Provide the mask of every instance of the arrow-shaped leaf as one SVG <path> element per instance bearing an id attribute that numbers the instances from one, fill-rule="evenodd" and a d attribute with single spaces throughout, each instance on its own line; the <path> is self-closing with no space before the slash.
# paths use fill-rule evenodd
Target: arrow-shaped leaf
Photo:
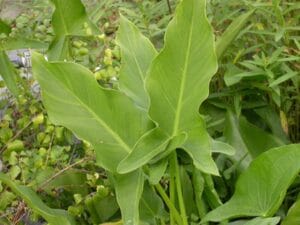
<path id="1" fill-rule="evenodd" d="M 62 60 L 66 59 L 68 55 L 69 41 L 69 36 L 89 36 L 93 34 L 98 34 L 99 32 L 97 28 L 89 19 L 84 6 L 80 0 L 51 0 L 55 6 L 55 10 L 52 16 L 52 25 L 56 36 L 49 48 L 48 52 L 48 56 L 50 60 Z"/>
<path id="2" fill-rule="evenodd" d="M 141 169 L 129 173 L 120 175 L 114 174 L 114 185 L 116 190 L 116 194 L 117 200 L 121 209 L 123 224 L 130 225 L 138 225 L 140 221 L 139 220 L 139 211 L 140 199 L 142 195 L 143 191 L 144 180 L 143 173 Z"/>
<path id="3" fill-rule="evenodd" d="M 57 36 L 65 36 L 70 35 L 83 36 L 87 36 L 87 28 L 90 28 L 92 32 L 98 32 L 96 27 L 89 19 L 84 6 L 80 0 L 51 0 L 55 6 L 55 10 L 52 16 L 52 24 L 54 31 Z"/>
<path id="4" fill-rule="evenodd" d="M 235 218 L 249 216 L 254 216 L 269 217 L 274 215 L 280 206 L 284 198 L 288 188 L 300 171 L 300 144 L 296 144 L 292 145 L 288 145 L 272 149 L 260 155 L 251 163 L 249 167 L 239 178 L 236 185 L 235 192 L 231 199 L 223 205 L 208 213 L 202 222 L 209 221 L 213 221 L 215 222 L 225 220 L 231 218 Z"/>
<path id="5" fill-rule="evenodd" d="M 41 55 L 34 53 L 32 58 L 33 68 L 33 73 L 41 86 L 43 99 L 45 106 L 48 111 L 51 120 L 55 123 L 66 127 L 73 131 L 78 137 L 88 141 L 94 146 L 97 156 L 97 160 L 98 164 L 111 171 L 116 171 L 116 167 L 121 160 L 132 151 L 134 145 L 143 134 L 153 127 L 153 123 L 148 119 L 146 113 L 142 110 L 137 108 L 131 100 L 123 94 L 114 90 L 104 89 L 100 87 L 90 71 L 82 66 L 72 63 L 49 63 Z"/>
<path id="6" fill-rule="evenodd" d="M 119 83 L 120 89 L 136 102 L 137 105 L 147 110 L 148 108 L 148 96 L 145 90 L 144 85 L 144 81 L 146 77 L 149 67 L 153 59 L 157 54 L 156 50 L 150 41 L 144 36 L 142 34 L 135 25 L 125 18 L 126 17 L 121 16 L 120 22 L 120 26 L 117 35 L 117 44 L 120 46 L 122 58 L 122 64 L 120 74 L 120 78 Z"/>
<path id="7" fill-rule="evenodd" d="M 205 172 L 217 174 L 217 169 L 211 157 L 210 141 L 205 129 L 204 122 L 198 111 L 199 106 L 208 96 L 209 83 L 211 78 L 217 70 L 217 60 L 214 47 L 214 39 L 212 29 L 206 17 L 206 1 L 202 0 L 193 0 L 191 1 L 183 0 L 177 8 L 174 18 L 170 23 L 167 29 L 165 39 L 165 45 L 163 49 L 153 62 L 150 71 L 149 76 L 146 80 L 146 88 L 149 94 L 151 103 L 149 113 L 152 119 L 157 122 L 161 128 L 171 137 L 173 137 L 183 132 L 187 133 L 189 137 L 182 147 L 187 151 L 194 160 L 196 166 Z"/>

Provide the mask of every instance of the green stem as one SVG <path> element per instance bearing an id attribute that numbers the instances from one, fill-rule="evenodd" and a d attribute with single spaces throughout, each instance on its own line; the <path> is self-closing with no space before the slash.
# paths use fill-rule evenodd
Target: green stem
<path id="1" fill-rule="evenodd" d="M 174 164 L 175 172 L 175 177 L 176 187 L 178 199 L 180 211 L 183 223 L 183 225 L 188 225 L 188 223 L 185 206 L 183 198 L 183 194 L 182 189 L 180 175 L 179 170 L 179 166 L 178 164 L 176 151 L 174 151 L 174 153 L 172 155 L 172 159 Z"/>
<path id="2" fill-rule="evenodd" d="M 204 183 L 204 179 L 201 173 L 198 169 L 194 167 L 193 172 L 192 180 L 194 189 L 194 192 L 196 205 L 200 219 L 203 219 L 204 217 L 207 213 L 207 211 L 205 203 L 203 199 Z M 207 223 L 206 223 L 202 225 L 207 225 Z"/>
<path id="3" fill-rule="evenodd" d="M 175 190 L 175 167 L 174 162 L 171 157 L 170 159 L 169 157 L 169 166 L 170 174 L 169 191 L 170 201 L 174 204 L 172 205 L 176 205 Z M 172 212 L 170 212 L 170 225 L 175 225 L 174 218 L 174 216 Z"/>
<path id="4" fill-rule="evenodd" d="M 212 175 L 204 174 L 203 172 L 203 177 L 205 181 L 206 185 L 204 192 L 206 196 L 206 198 L 209 204 L 212 209 L 219 207 L 222 203 L 216 190 L 215 189 L 213 180 L 211 176 Z"/>
<path id="5" fill-rule="evenodd" d="M 178 225 L 183 225 L 182 220 L 182 219 L 179 213 L 169 198 L 160 184 L 156 184 L 158 185 L 155 185 L 155 187 L 158 192 L 167 206 L 174 216 L 174 218 L 176 221 Z"/>

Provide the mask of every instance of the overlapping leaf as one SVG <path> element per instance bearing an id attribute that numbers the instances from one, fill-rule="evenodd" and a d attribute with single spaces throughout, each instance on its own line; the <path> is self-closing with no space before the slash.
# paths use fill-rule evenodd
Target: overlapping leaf
<path id="1" fill-rule="evenodd" d="M 226 120 L 224 134 L 226 141 L 236 149 L 236 153 L 232 158 L 238 161 L 242 160 L 241 161 L 240 165 L 242 169 L 247 168 L 250 162 L 256 157 L 265 151 L 271 148 L 279 146 L 286 144 L 275 136 L 270 134 L 248 122 L 244 117 L 238 118 L 229 110 L 226 115 Z"/>
<path id="2" fill-rule="evenodd" d="M 85 10 L 84 6 L 80 0 L 51 0 L 55 6 L 55 10 L 52 17 L 52 25 L 56 36 L 49 48 L 48 56 L 50 60 L 63 60 L 67 58 L 68 54 L 69 36 L 87 36 L 98 33 L 98 29 L 89 19 Z"/>
<path id="3" fill-rule="evenodd" d="M 123 175 L 114 175 L 115 180 L 114 184 L 116 189 L 117 196 L 117 200 L 120 206 L 122 215 L 123 224 L 130 225 L 138 225 L 140 221 L 139 220 L 139 211 L 140 199 L 142 195 L 144 182 L 143 173 L 141 169 Z"/>
<path id="4" fill-rule="evenodd" d="M 104 89 L 100 87 L 90 71 L 79 65 L 71 63 L 49 63 L 40 55 L 33 53 L 33 73 L 41 86 L 44 103 L 48 111 L 50 118 L 54 123 L 62 125 L 70 129 L 80 138 L 87 140 L 94 146 L 97 156 L 97 160 L 98 164 L 111 171 L 116 171 L 116 167 L 120 161 L 132 151 L 134 145 L 142 135 L 152 128 L 153 124 L 148 118 L 145 112 L 137 108 L 129 98 L 117 91 Z"/>
<path id="5" fill-rule="evenodd" d="M 4 80 L 7 87 L 14 96 L 17 97 L 19 94 L 19 90 L 17 84 L 17 73 L 13 65 L 10 61 L 5 51 L 1 50 L 0 51 L 0 74 L 3 79 Z"/>
<path id="6" fill-rule="evenodd" d="M 144 85 L 144 81 L 146 77 L 149 67 L 153 59 L 157 53 L 154 47 L 150 41 L 144 36 L 141 33 L 135 25 L 125 18 L 126 17 L 121 16 L 120 22 L 120 26 L 117 35 L 117 44 L 120 46 L 122 58 L 122 65 L 120 73 L 120 78 L 119 83 L 120 89 L 136 102 L 137 105 L 147 110 L 148 108 L 148 96 L 145 90 Z"/>
<path id="7" fill-rule="evenodd" d="M 285 196 L 287 189 L 300 171 L 300 144 L 295 144 L 293 145 L 288 145 L 272 149 L 262 154 L 253 161 L 250 166 L 239 178 L 237 182 L 235 192 L 231 199 L 228 202 L 212 211 L 207 214 L 203 221 L 221 221 L 227 219 L 248 216 L 254 216 L 269 217 L 274 215 L 280 206 Z"/>
<path id="8" fill-rule="evenodd" d="M 296 225 L 300 224 L 300 200 L 298 199 L 292 206 L 289 210 L 287 215 L 285 219 L 283 220 L 282 225 Z"/>
<path id="9" fill-rule="evenodd" d="M 170 23 L 166 32 L 164 48 L 155 59 L 152 64 L 150 70 L 149 75 L 146 79 L 146 89 L 150 97 L 150 106 L 149 113 L 151 118 L 156 122 L 169 139 L 185 133 L 189 136 L 183 145 L 174 147 L 183 147 L 190 155 L 194 160 L 196 166 L 206 172 L 210 173 L 217 174 L 217 169 L 211 157 L 211 146 L 209 137 L 206 131 L 204 122 L 198 113 L 198 108 L 208 95 L 209 82 L 217 68 L 217 61 L 214 49 L 214 40 L 212 30 L 207 20 L 205 13 L 205 1 L 200 0 L 182 1 L 177 8 L 174 19 Z M 142 154 L 138 151 L 133 151 L 131 156 L 131 162 L 133 162 L 135 152 Z M 145 154 L 149 154 L 148 161 L 154 156 L 145 150 Z M 148 162 L 145 159 L 143 163 Z M 149 135 L 156 135 L 155 133 Z"/>

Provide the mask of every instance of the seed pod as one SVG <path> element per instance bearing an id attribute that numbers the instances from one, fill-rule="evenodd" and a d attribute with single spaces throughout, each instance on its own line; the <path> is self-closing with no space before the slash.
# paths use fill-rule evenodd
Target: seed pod
<path id="1" fill-rule="evenodd" d="M 87 48 L 80 48 L 78 52 L 79 54 L 83 56 L 83 55 L 87 55 L 89 51 Z"/>
<path id="2" fill-rule="evenodd" d="M 81 48 L 83 44 L 81 43 L 83 42 L 77 41 L 73 41 L 72 45 L 77 48 Z"/>
<path id="3" fill-rule="evenodd" d="M 44 117 L 43 113 L 41 113 L 39 114 L 32 119 L 33 125 L 36 126 L 37 126 L 43 123 L 44 121 Z"/>
<path id="4" fill-rule="evenodd" d="M 24 145 L 23 141 L 19 140 L 16 140 L 7 144 L 7 150 L 5 150 L 9 152 L 16 151 L 18 152 L 24 149 Z"/>

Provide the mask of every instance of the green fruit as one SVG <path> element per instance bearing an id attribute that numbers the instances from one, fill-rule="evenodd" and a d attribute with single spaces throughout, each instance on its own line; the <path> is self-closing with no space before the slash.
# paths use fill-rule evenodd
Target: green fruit
<path id="1" fill-rule="evenodd" d="M 74 194 L 73 196 L 76 204 L 80 204 L 78 203 L 82 202 L 83 199 L 81 194 Z"/>
<path id="2" fill-rule="evenodd" d="M 46 133 L 42 132 L 41 132 L 37 134 L 37 140 L 40 145 L 44 139 L 46 135 Z"/>
<path id="3" fill-rule="evenodd" d="M 5 120 L 4 120 L 0 122 L 0 127 L 3 128 L 9 128 L 9 121 Z"/>
<path id="4" fill-rule="evenodd" d="M 88 29 L 87 27 L 85 31 L 87 36 L 91 36 L 93 34 L 92 29 L 88 27 Z"/>
<path id="5" fill-rule="evenodd" d="M 43 123 L 44 121 L 44 117 L 43 113 L 41 113 L 39 114 L 32 119 L 32 121 L 35 126 L 37 126 Z"/>
<path id="6" fill-rule="evenodd" d="M 46 133 L 50 133 L 54 131 L 54 129 L 55 129 L 53 125 L 48 125 L 45 130 Z"/>
<path id="7" fill-rule="evenodd" d="M 43 37 L 43 35 L 39 33 L 36 33 L 35 32 L 34 37 L 38 39 L 42 39 Z"/>
<path id="8" fill-rule="evenodd" d="M 112 52 L 112 53 L 115 58 L 119 60 L 121 56 L 120 55 L 120 50 L 118 48 L 114 48 Z"/>
<path id="9" fill-rule="evenodd" d="M 13 135 L 13 134 L 12 130 L 8 127 L 3 127 L 5 128 L 1 128 L 0 131 L 0 138 L 1 142 L 6 143 Z"/>
<path id="10" fill-rule="evenodd" d="M 25 105 L 27 103 L 27 99 L 25 97 L 21 96 L 18 98 L 19 105 L 20 104 L 21 105 Z"/>
<path id="11" fill-rule="evenodd" d="M 72 45 L 77 48 L 81 48 L 83 44 L 81 41 L 74 41 L 73 40 Z"/>
<path id="12" fill-rule="evenodd" d="M 88 28 L 89 26 L 87 22 L 86 22 L 83 24 L 84 28 Z"/>
<path id="13" fill-rule="evenodd" d="M 107 57 L 104 57 L 103 62 L 104 64 L 108 66 L 112 65 L 112 59 Z"/>
<path id="14" fill-rule="evenodd" d="M 106 197 L 106 195 L 107 197 L 109 193 L 109 189 L 108 188 L 103 186 L 104 185 L 100 185 L 98 186 L 97 187 L 97 195 L 101 197 L 102 198 Z"/>
<path id="15" fill-rule="evenodd" d="M 102 75 L 101 71 L 98 71 L 94 73 L 94 76 L 96 80 L 101 80 L 102 79 Z"/>
<path id="16" fill-rule="evenodd" d="M 41 156 L 45 156 L 47 154 L 47 150 L 45 148 L 41 147 L 38 151 L 39 155 Z"/>
<path id="17" fill-rule="evenodd" d="M 64 137 L 64 127 L 56 127 L 55 130 L 55 136 L 57 140 L 58 138 L 58 141 L 62 141 Z"/>
<path id="18" fill-rule="evenodd" d="M 83 56 L 83 55 L 87 55 L 89 51 L 87 48 L 80 48 L 78 52 L 79 52 L 79 54 Z"/>
<path id="19" fill-rule="evenodd" d="M 103 41 L 105 38 L 105 34 L 100 34 L 102 35 L 98 35 L 97 38 L 101 41 Z"/>
<path id="20" fill-rule="evenodd" d="M 85 150 L 91 148 L 91 144 L 88 142 L 84 140 L 81 142 L 83 143 L 83 147 Z"/>
<path id="21" fill-rule="evenodd" d="M 37 30 L 41 32 L 45 32 L 47 29 L 48 28 L 44 25 L 39 25 L 37 28 Z"/>
<path id="22" fill-rule="evenodd" d="M 109 26 L 109 22 L 107 22 L 104 24 L 104 28 L 108 28 Z"/>
<path id="23" fill-rule="evenodd" d="M 51 21 L 50 19 L 45 19 L 44 18 L 43 23 L 45 26 L 49 26 Z"/>
<path id="24" fill-rule="evenodd" d="M 14 151 L 19 152 L 23 150 L 24 149 L 24 145 L 23 141 L 19 140 L 16 140 L 7 144 L 7 149 L 6 151 L 10 152 Z"/>
<path id="25" fill-rule="evenodd" d="M 48 33 L 52 34 L 54 31 L 52 27 L 50 27 L 47 29 L 47 33 Z"/>
<path id="26" fill-rule="evenodd" d="M 82 214 L 83 210 L 83 207 L 79 205 L 80 206 L 69 206 L 68 208 L 68 212 L 71 213 L 69 214 L 73 216 L 77 216 L 81 214 Z"/>
<path id="27" fill-rule="evenodd" d="M 105 53 L 104 53 L 106 57 L 111 58 L 112 56 L 112 50 L 108 48 L 106 50 L 105 48 Z"/>
<path id="28" fill-rule="evenodd" d="M 49 144 L 51 140 L 51 137 L 48 133 L 43 140 L 42 143 L 44 145 L 49 145 Z"/>

